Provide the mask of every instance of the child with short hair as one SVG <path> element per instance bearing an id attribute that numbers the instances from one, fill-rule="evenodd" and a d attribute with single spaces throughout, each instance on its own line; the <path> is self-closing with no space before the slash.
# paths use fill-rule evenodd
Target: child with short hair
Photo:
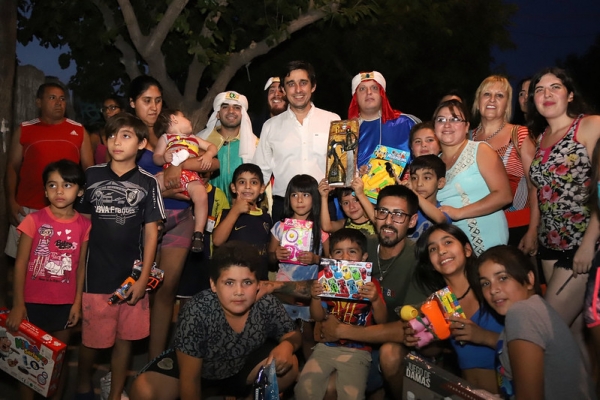
<path id="1" fill-rule="evenodd" d="M 364 399 L 368 374 L 371 362 L 371 347 L 364 343 L 344 340 L 340 340 L 336 342 L 318 343 L 300 375 L 295 390 L 296 399 L 323 399 L 327 389 L 327 383 L 331 374 L 337 370 L 336 390 L 338 399 Z M 376 323 L 380 324 L 387 322 L 387 310 L 378 280 L 367 283 L 358 290 L 362 300 L 343 299 L 339 300 L 318 297 L 323 293 L 323 285 L 316 280 L 312 284 L 310 309 L 312 318 L 317 322 L 323 321 L 327 315 L 337 318 L 340 322 L 353 325 L 366 326 Z M 364 261 L 368 258 L 366 237 L 359 231 L 351 228 L 343 228 L 330 235 L 331 257 L 337 260 Z"/>
<path id="2" fill-rule="evenodd" d="M 235 169 L 230 186 L 234 199 L 231 209 L 226 209 L 217 217 L 216 226 L 213 233 L 213 244 L 218 247 L 229 241 L 234 240 L 242 241 L 253 245 L 259 252 L 263 260 L 262 268 L 258 275 L 259 280 L 268 280 L 268 258 L 267 247 L 270 241 L 272 222 L 270 215 L 264 210 L 258 206 L 261 197 L 264 193 L 265 187 L 261 170 L 257 165 L 250 163 L 243 163 Z"/>
<path id="3" fill-rule="evenodd" d="M 166 169 L 171 165 L 177 166 L 189 158 L 198 157 L 203 169 L 208 170 L 211 166 L 212 160 L 218 152 L 216 146 L 194 135 L 191 121 L 179 110 L 173 110 L 163 109 L 159 115 L 154 126 L 155 132 L 159 139 L 154 150 L 153 159 L 154 163 Z M 186 190 L 182 194 L 190 197 L 194 205 L 194 217 L 195 227 L 192 239 L 191 252 L 202 252 L 204 248 L 204 241 L 203 234 L 208 215 L 208 201 L 206 189 L 197 172 L 188 170 L 182 170 L 180 177 L 181 186 Z M 162 173 L 156 176 L 162 190 L 165 188 Z M 200 154 L 200 150 L 205 150 L 204 154 Z"/>
<path id="4" fill-rule="evenodd" d="M 326 178 L 322 179 L 318 187 L 321 198 L 321 217 L 320 217 L 322 228 L 325 232 L 332 233 L 344 228 L 350 228 L 357 229 L 367 236 L 375 234 L 374 223 L 374 206 L 368 199 L 364 193 L 364 184 L 361 178 L 356 177 L 351 181 L 352 187 L 342 187 L 336 189 L 338 201 L 346 218 L 341 220 L 331 221 L 328 205 L 328 198 L 332 188 L 330 187 Z"/>
<path id="5" fill-rule="evenodd" d="M 435 135 L 434 126 L 432 122 L 428 121 L 415 124 L 411 129 L 409 135 L 409 140 L 412 156 L 414 158 L 429 154 L 438 155 L 441 151 L 439 141 Z"/>
<path id="6" fill-rule="evenodd" d="M 452 222 L 450 218 L 438 209 L 441 205 L 437 200 L 437 194 L 438 190 L 444 187 L 446 168 L 444 162 L 436 155 L 429 154 L 417 157 L 412 161 L 409 167 L 410 175 L 410 180 L 408 185 L 418 197 L 419 201 L 418 220 L 413 232 L 409 234 L 409 238 L 415 241 L 431 226 L 437 223 Z"/>
<path id="7" fill-rule="evenodd" d="M 74 210 L 73 205 L 83 193 L 85 184 L 85 175 L 79 164 L 64 159 L 48 164 L 42 174 L 46 197 L 50 203 L 48 207 L 27 215 L 17 228 L 20 233 L 20 237 L 15 265 L 13 296 L 13 307 L 7 319 L 7 328 L 12 331 L 16 331 L 23 319 L 27 319 L 35 325 L 68 345 L 72 327 L 77 324 L 81 316 L 81 302 L 85 268 L 78 266 L 85 258 L 91 224 L 89 220 Z M 33 399 L 35 392 L 30 388 L 20 383 L 19 390 L 21 399 Z M 68 368 L 64 368 L 58 389 L 53 398 L 58 399 L 62 398 Z"/>
<path id="8" fill-rule="evenodd" d="M 158 222 L 165 218 L 160 188 L 154 176 L 135 165 L 138 151 L 144 149 L 148 139 L 148 129 L 142 121 L 130 114 L 122 113 L 108 120 L 105 129 L 108 151 L 111 157 L 110 163 L 90 167 L 86 172 L 87 186 L 79 208 L 82 213 L 91 214 L 92 226 L 90 234 L 86 280 L 82 301 L 83 309 L 82 340 L 78 367 L 79 379 L 76 398 L 91 399 L 94 395 L 91 385 L 93 365 L 97 349 L 112 348 L 110 398 L 115 398 L 121 394 L 125 385 L 131 350 L 131 341 L 148 337 L 150 325 L 149 302 L 145 292 L 151 267 L 154 262 L 158 238 Z M 128 291 L 129 302 L 110 306 L 107 301 L 110 296 L 130 274 L 135 260 L 143 260 L 141 275 Z"/>
<path id="9" fill-rule="evenodd" d="M 248 398 L 259 368 L 274 359 L 279 390 L 283 391 L 295 381 L 298 371 L 298 364 L 294 353 L 300 346 L 300 334 L 280 302 L 273 295 L 266 295 L 257 300 L 259 285 L 257 274 L 261 267 L 261 259 L 256 249 L 250 244 L 231 240 L 215 250 L 210 269 L 211 289 L 200 292 L 185 305 L 179 319 L 173 348 L 166 351 L 145 367 L 134 382 L 132 388 L 132 397 L 138 400 L 151 399 L 200 399 L 215 395 L 237 396 L 237 398 Z"/>

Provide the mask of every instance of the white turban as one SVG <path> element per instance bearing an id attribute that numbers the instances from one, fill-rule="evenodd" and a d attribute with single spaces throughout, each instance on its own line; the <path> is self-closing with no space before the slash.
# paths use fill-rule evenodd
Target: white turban
<path id="1" fill-rule="evenodd" d="M 280 78 L 278 77 L 270 77 L 266 83 L 265 87 L 264 88 L 265 92 L 273 83 L 280 83 Z"/>
<path id="2" fill-rule="evenodd" d="M 374 80 L 380 84 L 383 88 L 385 92 L 386 88 L 386 81 L 382 74 L 377 71 L 372 71 L 370 72 L 362 72 L 356 75 L 352 80 L 352 95 L 354 95 L 358 86 L 362 81 L 369 80 Z"/>
<path id="3" fill-rule="evenodd" d="M 214 111 L 210 117 L 205 129 L 200 132 L 198 136 L 206 140 L 219 121 L 217 115 L 223 103 L 232 104 L 238 104 L 242 106 L 242 116 L 240 128 L 240 140 L 239 155 L 245 163 L 251 162 L 255 152 L 258 138 L 253 133 L 250 119 L 247 112 L 248 108 L 248 102 L 246 97 L 234 91 L 227 91 L 219 94 L 214 98 L 213 107 Z"/>

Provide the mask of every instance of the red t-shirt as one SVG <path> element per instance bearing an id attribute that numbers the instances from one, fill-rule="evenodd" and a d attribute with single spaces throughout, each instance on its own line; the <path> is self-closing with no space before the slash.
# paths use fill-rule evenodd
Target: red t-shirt
<path id="1" fill-rule="evenodd" d="M 44 123 L 38 119 L 21 123 L 21 130 L 20 143 L 23 148 L 23 157 L 19 174 L 19 180 L 17 188 L 16 200 L 19 205 L 35 209 L 41 209 L 48 205 L 45 196 L 42 175 L 43 170 L 50 163 L 64 158 L 80 164 L 80 151 L 84 136 L 84 129 L 82 125 L 69 119 L 64 119 L 61 123 L 52 125 Z"/>
<path id="2" fill-rule="evenodd" d="M 27 215 L 17 229 L 23 234 L 32 238 L 32 242 L 26 274 L 24 292 L 24 299 L 26 303 L 50 304 L 73 304 L 76 293 L 76 272 L 80 262 L 81 245 L 88 241 L 91 224 L 89 219 L 76 212 L 75 216 L 68 220 L 57 220 L 48 207 L 38 211 Z"/>

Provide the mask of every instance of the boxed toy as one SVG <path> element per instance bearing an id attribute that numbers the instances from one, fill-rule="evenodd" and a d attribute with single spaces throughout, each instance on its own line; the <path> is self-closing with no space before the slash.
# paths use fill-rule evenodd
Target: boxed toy
<path id="1" fill-rule="evenodd" d="M 280 261 L 285 263 L 300 264 L 298 260 L 299 253 L 303 251 L 310 251 L 313 239 L 312 231 L 313 225 L 312 221 L 291 219 L 287 218 L 283 221 L 283 236 L 280 245 L 290 251 L 290 255 L 288 259 Z"/>
<path id="2" fill-rule="evenodd" d="M 359 128 L 359 124 L 358 120 L 343 120 L 341 121 L 335 121 L 331 122 L 329 136 L 327 151 L 326 176 L 330 185 L 335 186 L 343 186 L 350 187 L 356 168 L 356 156 Z"/>
<path id="3" fill-rule="evenodd" d="M 410 157 L 410 153 L 405 151 L 386 146 L 378 145 L 375 149 L 372 157 L 367 165 L 367 172 L 362 178 L 364 185 L 364 192 L 371 202 L 375 203 L 380 190 L 387 186 L 395 184 L 396 180 L 400 178 Z"/>
<path id="4" fill-rule="evenodd" d="M 419 399 L 436 400 L 496 400 L 499 398 L 484 390 L 475 388 L 466 381 L 439 367 L 426 361 L 417 355 L 409 354 L 404 359 L 405 374 L 403 381 L 403 400 L 415 400 Z"/>
<path id="5" fill-rule="evenodd" d="M 57 388 L 67 347 L 66 345 L 27 321 L 22 322 L 17 332 L 12 333 L 6 329 L 6 321 L 10 311 L 6 309 L 0 309 L 0 368 L 41 395 L 48 397 L 52 396 Z"/>
<path id="6" fill-rule="evenodd" d="M 319 281 L 323 287 L 323 292 L 320 297 L 326 297 L 356 299 L 361 299 L 359 292 L 360 287 L 366 283 L 371 282 L 372 268 L 372 263 L 368 262 L 357 262 L 322 258 L 321 263 L 322 270 L 319 274 Z"/>

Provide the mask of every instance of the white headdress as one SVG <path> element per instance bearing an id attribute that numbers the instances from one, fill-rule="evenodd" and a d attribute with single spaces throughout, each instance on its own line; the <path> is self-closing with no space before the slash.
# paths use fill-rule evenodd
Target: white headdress
<path id="1" fill-rule="evenodd" d="M 369 72 L 362 72 L 356 75 L 352 80 L 352 96 L 355 93 L 358 86 L 362 81 L 367 80 L 374 80 L 382 86 L 385 91 L 386 89 L 386 81 L 382 74 L 377 71 L 373 71 Z"/>
<path id="2" fill-rule="evenodd" d="M 265 91 L 269 89 L 270 86 L 274 83 L 280 83 L 280 78 L 278 77 L 270 77 L 267 81 L 265 86 L 264 89 Z"/>

